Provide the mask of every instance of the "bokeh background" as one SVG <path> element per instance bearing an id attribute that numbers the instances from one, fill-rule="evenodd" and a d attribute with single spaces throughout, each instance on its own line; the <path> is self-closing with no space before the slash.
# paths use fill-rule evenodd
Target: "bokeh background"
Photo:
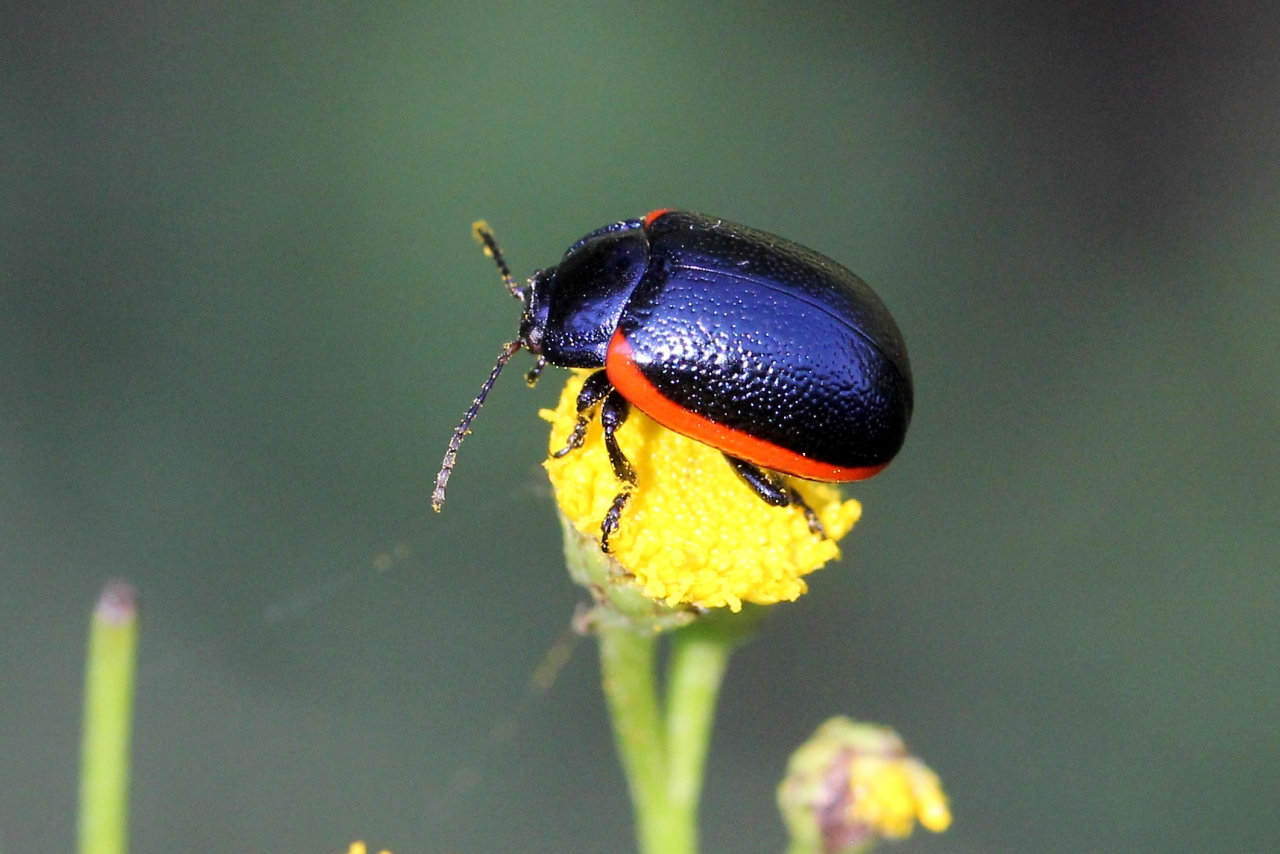
<path id="1" fill-rule="evenodd" d="M 840 712 L 893 725 L 946 780 L 957 818 L 951 832 L 902 844 L 901 852 L 1280 851 L 1280 73 L 1280 7 L 1267 3 L 136 3 L 6 4 L 0 24 L 0 840 L 5 852 L 69 850 L 72 842 L 85 621 L 103 579 L 120 575 L 138 584 L 144 608 L 134 774 L 134 851 L 342 851 L 353 837 L 408 852 L 627 851 L 633 837 L 588 642 L 581 642 L 550 693 L 529 694 L 528 677 L 583 598 L 564 577 L 551 502 L 539 468 L 547 437 L 535 411 L 555 397 L 556 371 L 534 393 L 504 376 L 463 450 L 445 514 L 429 514 L 426 501 L 447 436 L 517 324 L 517 311 L 467 230 L 485 216 L 523 277 L 595 226 L 667 205 L 704 211 L 782 234 L 837 258 L 876 286 L 906 332 L 918 383 L 915 421 L 903 455 L 881 478 L 850 490 L 867 508 L 841 563 L 826 569 L 735 658 L 715 737 L 704 810 L 706 852 L 780 851 L 785 840 L 771 800 L 788 753 L 826 716 Z"/>

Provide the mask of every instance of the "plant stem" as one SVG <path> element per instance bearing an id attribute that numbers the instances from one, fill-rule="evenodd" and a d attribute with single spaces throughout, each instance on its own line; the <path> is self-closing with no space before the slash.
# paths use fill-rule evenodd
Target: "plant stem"
<path id="1" fill-rule="evenodd" d="M 666 725 L 669 809 L 674 813 L 674 820 L 690 827 L 695 851 L 697 846 L 698 808 L 717 701 L 732 646 L 732 641 L 721 632 L 699 631 L 699 625 L 676 631 L 668 668 Z"/>
<path id="2" fill-rule="evenodd" d="M 578 532 L 562 517 L 567 567 L 574 580 L 591 590 L 597 599 L 592 625 L 599 639 L 603 687 L 635 814 L 637 841 L 641 854 L 696 854 L 698 847 L 698 807 L 717 700 L 731 650 L 752 634 L 763 610 L 749 607 L 739 614 L 698 612 L 693 609 L 667 606 L 646 597 L 639 587 L 626 580 L 627 574 L 600 551 L 599 542 Z M 673 639 L 664 702 L 660 694 L 655 673 L 658 639 L 664 634 Z"/>
<path id="3" fill-rule="evenodd" d="M 105 586 L 92 617 L 88 644 L 80 790 L 79 854 L 124 854 L 127 848 L 129 757 L 137 635 L 137 613 L 133 588 L 122 582 L 110 582 Z"/>
<path id="4" fill-rule="evenodd" d="M 690 854 L 694 851 L 689 828 L 681 827 L 668 807 L 666 746 L 654 674 L 657 634 L 639 632 L 621 622 L 599 626 L 599 634 L 604 691 L 609 705 L 617 745 L 627 778 L 636 818 L 636 830 L 639 849 L 644 854 Z"/>
<path id="5" fill-rule="evenodd" d="M 604 688 L 635 811 L 639 849 L 644 854 L 694 854 L 698 849 L 698 808 L 717 701 L 730 654 L 754 623 L 753 615 L 743 614 L 729 620 L 706 617 L 692 625 L 673 632 L 664 712 L 655 679 L 656 648 L 659 634 L 613 615 L 604 615 L 597 626 L 600 645 Z"/>

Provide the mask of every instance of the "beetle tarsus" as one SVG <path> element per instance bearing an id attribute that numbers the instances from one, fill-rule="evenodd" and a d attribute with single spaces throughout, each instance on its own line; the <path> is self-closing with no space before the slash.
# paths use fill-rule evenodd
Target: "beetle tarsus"
<path id="1" fill-rule="evenodd" d="M 564 447 L 550 454 L 553 458 L 558 459 L 563 457 L 575 449 L 582 447 L 589 424 L 589 419 L 585 416 L 578 416 L 576 423 Z"/>
<path id="2" fill-rule="evenodd" d="M 629 502 L 632 495 L 630 489 L 617 494 L 605 516 L 601 526 L 601 551 L 607 554 L 611 552 L 609 541 L 611 536 L 618 531 L 620 526 L 619 522 L 621 514 Z"/>
<path id="3" fill-rule="evenodd" d="M 798 505 L 804 513 L 810 532 L 817 535 L 823 539 L 828 539 L 829 537 L 816 513 L 804 500 L 802 496 L 792 488 L 792 503 Z"/>
<path id="4" fill-rule="evenodd" d="M 546 358 L 542 356 L 538 356 L 534 366 L 525 374 L 525 382 L 530 388 L 535 387 L 542 372 L 548 363 Z"/>
<path id="5" fill-rule="evenodd" d="M 564 447 L 552 453 L 552 457 L 559 459 L 583 445 L 590 421 L 591 411 L 609 396 L 613 389 L 605 371 L 601 370 L 592 374 L 585 380 L 576 400 L 577 421 Z"/>

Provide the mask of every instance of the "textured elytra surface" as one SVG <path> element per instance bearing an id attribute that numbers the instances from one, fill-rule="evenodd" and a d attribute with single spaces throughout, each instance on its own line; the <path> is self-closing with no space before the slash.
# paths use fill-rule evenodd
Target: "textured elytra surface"
<path id="1" fill-rule="evenodd" d="M 900 330 L 878 295 L 857 275 L 824 255 L 779 236 L 715 218 L 683 212 L 673 212 L 657 220 L 648 230 L 651 261 L 686 269 L 692 277 L 698 270 L 775 286 L 779 294 L 826 309 L 833 317 L 846 321 L 884 355 L 909 382 L 911 374 L 907 352 Z"/>
<path id="2" fill-rule="evenodd" d="M 772 235 L 693 215 L 673 214 L 660 219 L 650 232 L 650 260 L 647 272 L 632 295 L 620 323 L 642 372 L 666 398 L 715 422 L 833 465 L 856 467 L 887 463 L 902 445 L 912 408 L 910 369 L 900 332 L 877 296 L 856 276 L 823 256 Z"/>

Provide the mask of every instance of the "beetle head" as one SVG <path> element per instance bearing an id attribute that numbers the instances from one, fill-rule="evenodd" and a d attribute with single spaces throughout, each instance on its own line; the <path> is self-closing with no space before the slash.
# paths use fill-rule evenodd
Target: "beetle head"
<path id="1" fill-rule="evenodd" d="M 555 272 L 555 268 L 536 271 L 519 295 L 523 303 L 523 309 L 518 339 L 533 354 L 541 356 L 544 335 L 547 326 L 550 309 L 550 301 L 551 279 Z"/>

